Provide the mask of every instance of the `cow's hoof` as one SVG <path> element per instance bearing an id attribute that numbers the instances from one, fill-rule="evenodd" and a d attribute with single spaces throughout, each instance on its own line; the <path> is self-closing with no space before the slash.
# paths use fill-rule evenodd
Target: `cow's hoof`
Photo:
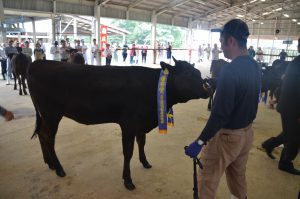
<path id="1" fill-rule="evenodd" d="M 147 163 L 143 163 L 143 167 L 147 169 L 152 168 L 152 164 L 151 166 L 147 161 Z"/>
<path id="2" fill-rule="evenodd" d="M 56 172 L 57 176 L 62 177 L 63 177 L 67 174 L 62 170 L 56 170 Z"/>
<path id="3" fill-rule="evenodd" d="M 135 189 L 135 185 L 131 182 L 124 182 L 124 186 L 127 187 L 125 188 L 131 191 Z"/>
<path id="4" fill-rule="evenodd" d="M 52 165 L 48 164 L 49 169 L 54 170 L 55 170 L 55 167 Z"/>

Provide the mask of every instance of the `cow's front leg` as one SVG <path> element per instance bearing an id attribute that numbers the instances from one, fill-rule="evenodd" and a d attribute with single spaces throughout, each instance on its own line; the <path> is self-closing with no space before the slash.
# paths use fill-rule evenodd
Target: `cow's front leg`
<path id="1" fill-rule="evenodd" d="M 144 150 L 144 148 L 146 141 L 146 134 L 142 133 L 135 136 L 137 137 L 137 141 L 139 150 L 139 158 L 141 163 L 143 164 L 144 168 L 147 168 L 148 169 L 152 167 L 147 160 L 146 157 Z"/>
<path id="2" fill-rule="evenodd" d="M 130 132 L 124 131 L 123 132 L 122 138 L 123 150 L 124 159 L 123 174 L 124 184 L 127 189 L 129 190 L 133 190 L 135 189 L 135 185 L 133 183 L 131 178 L 130 165 L 130 161 L 132 157 L 133 153 L 134 145 L 134 141 L 135 135 L 130 134 Z"/>

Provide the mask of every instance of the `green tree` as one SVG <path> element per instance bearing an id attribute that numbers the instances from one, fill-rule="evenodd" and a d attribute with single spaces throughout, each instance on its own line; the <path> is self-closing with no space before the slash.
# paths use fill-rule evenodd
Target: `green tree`
<path id="1" fill-rule="evenodd" d="M 126 39 L 127 43 L 136 43 L 139 45 L 145 44 L 150 45 L 151 41 L 151 23 L 133 21 L 125 20 L 118 20 L 114 19 L 111 23 L 115 26 L 122 28 L 130 32 L 130 34 L 126 35 Z M 162 43 L 167 44 L 167 42 L 171 42 L 173 47 L 177 48 L 182 47 L 186 42 L 186 29 L 184 28 L 172 26 L 167 25 L 157 24 L 156 33 L 156 40 L 161 42 Z M 109 42 L 117 42 L 122 43 L 123 38 L 119 35 L 111 35 L 113 36 L 109 36 Z"/>

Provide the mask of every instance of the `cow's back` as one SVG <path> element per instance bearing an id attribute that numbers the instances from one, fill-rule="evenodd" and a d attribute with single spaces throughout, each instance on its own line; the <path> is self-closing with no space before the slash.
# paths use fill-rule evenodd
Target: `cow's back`
<path id="1" fill-rule="evenodd" d="M 153 69 L 142 67 L 99 67 L 51 61 L 36 61 L 30 65 L 28 73 L 28 85 L 34 104 L 39 108 L 41 112 L 45 112 L 57 110 L 61 114 L 81 123 L 88 124 L 92 124 L 112 122 L 119 123 L 121 118 L 133 111 L 142 116 L 146 114 L 155 115 L 156 105 L 156 95 L 157 83 L 159 75 L 159 69 Z M 141 111 L 136 111 L 136 109 L 141 109 Z"/>

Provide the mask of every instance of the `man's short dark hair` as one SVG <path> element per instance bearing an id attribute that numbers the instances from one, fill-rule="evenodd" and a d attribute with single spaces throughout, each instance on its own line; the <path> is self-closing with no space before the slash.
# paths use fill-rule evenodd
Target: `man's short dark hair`
<path id="1" fill-rule="evenodd" d="M 227 43 L 227 41 L 230 36 L 234 37 L 237 41 L 240 47 L 245 48 L 247 47 L 247 39 L 250 34 L 249 35 L 249 30 L 247 24 L 243 21 L 239 19 L 232 19 L 224 25 L 223 29 L 221 32 L 221 37 L 225 38 L 224 39 L 225 43 Z"/>

